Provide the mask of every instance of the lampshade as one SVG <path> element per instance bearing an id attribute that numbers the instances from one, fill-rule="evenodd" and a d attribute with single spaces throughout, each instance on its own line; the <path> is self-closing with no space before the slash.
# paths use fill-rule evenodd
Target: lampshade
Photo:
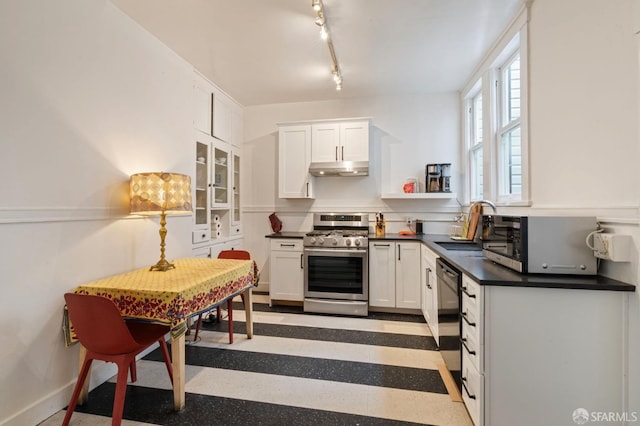
<path id="1" fill-rule="evenodd" d="M 163 212 L 168 215 L 175 214 L 190 214 L 192 210 L 190 176 L 175 173 L 153 172 L 151 173 L 141 173 L 132 175 L 130 179 L 130 209 L 131 213 L 143 215 L 156 215 Z"/>
<path id="2" fill-rule="evenodd" d="M 130 212 L 141 215 L 160 215 L 160 247 L 161 255 L 160 260 L 154 265 L 149 270 L 167 271 L 176 267 L 165 259 L 166 215 L 190 214 L 192 210 L 190 182 L 190 177 L 186 175 L 158 172 L 133 174 L 130 179 Z"/>

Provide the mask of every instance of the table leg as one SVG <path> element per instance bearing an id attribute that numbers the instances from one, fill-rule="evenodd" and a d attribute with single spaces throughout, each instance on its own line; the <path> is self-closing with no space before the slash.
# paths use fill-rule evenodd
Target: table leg
<path id="1" fill-rule="evenodd" d="M 171 344 L 173 375 L 174 410 L 179 411 L 185 407 L 185 334 L 183 334 L 180 337 L 172 338 Z"/>
<path id="2" fill-rule="evenodd" d="M 246 329 L 248 339 L 251 339 L 253 336 L 253 329 L 252 306 L 252 287 L 251 287 L 244 292 L 245 299 L 245 303 Z"/>
<path id="3" fill-rule="evenodd" d="M 90 369 L 85 380 L 77 402 L 78 405 L 82 405 L 88 401 L 89 386 L 91 373 Z M 80 344 L 79 361 L 79 371 L 81 371 L 83 364 L 87 354 L 87 349 Z"/>

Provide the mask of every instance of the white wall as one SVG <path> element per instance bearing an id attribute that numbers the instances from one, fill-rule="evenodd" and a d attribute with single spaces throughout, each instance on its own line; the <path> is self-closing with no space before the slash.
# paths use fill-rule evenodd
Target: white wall
<path id="1" fill-rule="evenodd" d="M 65 348 L 61 329 L 63 293 L 84 282 L 154 263 L 159 259 L 158 219 L 128 218 L 128 175 L 138 172 L 167 171 L 192 174 L 192 67 L 143 30 L 106 0 L 76 0 L 66 1 L 30 0 L 20 1 L 0 0 L 0 143 L 3 151 L 0 157 L 0 258 L 1 282 L 0 315 L 3 325 L 0 335 L 0 423 L 33 425 L 66 406 L 77 374 L 78 347 Z M 169 217 L 168 221 L 167 254 L 169 259 L 190 255 L 191 217 Z"/>
<path id="2" fill-rule="evenodd" d="M 380 200 L 381 192 L 401 192 L 406 178 L 418 178 L 424 183 L 425 164 L 430 163 L 451 162 L 454 176 L 452 185 L 455 191 L 458 184 L 461 167 L 459 159 L 459 102 L 457 93 L 436 94 L 395 97 L 384 97 L 255 106 L 245 108 L 243 158 L 245 174 L 243 226 L 246 246 L 261 267 L 261 284 L 265 287 L 269 280 L 268 262 L 269 246 L 264 236 L 271 233 L 268 216 L 275 211 L 283 222 L 283 231 L 308 231 L 312 229 L 312 212 L 351 211 L 370 213 L 381 211 L 387 213 L 387 232 L 397 232 L 408 227 L 402 222 L 407 215 L 431 221 L 426 228 L 432 232 L 446 232 L 449 222 L 460 210 L 457 200 Z M 278 198 L 277 152 L 278 123 L 317 119 L 346 118 L 351 117 L 371 117 L 372 122 L 369 177 L 316 177 L 315 182 L 315 200 L 287 200 Z"/>
<path id="3" fill-rule="evenodd" d="M 533 203 L 530 210 L 536 214 L 556 212 L 561 214 L 596 215 L 607 232 L 628 234 L 634 236 L 633 261 L 626 263 L 601 262 L 601 274 L 638 285 L 640 240 L 639 218 L 640 187 L 638 163 L 640 159 L 638 125 L 640 121 L 639 98 L 638 36 L 634 33 L 640 26 L 638 3 L 632 0 L 607 1 L 603 0 L 535 0 L 531 8 L 529 28 L 530 133 L 531 194 Z M 640 413 L 640 328 L 640 290 L 630 294 L 628 330 L 610 330 L 627 334 L 629 347 L 624 360 L 602 360 L 612 363 L 629 363 L 628 409 Z M 583 407 L 589 410 L 607 409 L 605 407 Z"/>

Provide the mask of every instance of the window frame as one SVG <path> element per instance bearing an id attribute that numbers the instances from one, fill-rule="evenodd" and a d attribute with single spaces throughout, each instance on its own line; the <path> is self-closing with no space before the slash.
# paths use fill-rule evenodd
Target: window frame
<path id="1" fill-rule="evenodd" d="M 467 85 L 461 92 L 461 101 L 464 117 L 463 139 L 461 143 L 465 177 L 464 202 L 470 203 L 479 199 L 473 196 L 472 155 L 471 149 L 473 133 L 469 110 L 473 98 L 480 92 L 483 97 L 483 199 L 494 201 L 498 205 L 530 205 L 529 190 L 528 105 L 528 51 L 527 7 L 523 7 L 499 40 L 494 45 L 478 67 Z M 501 136 L 520 126 L 521 165 L 521 194 L 505 194 L 500 185 L 500 181 L 504 173 L 500 168 L 501 152 Z M 505 101 L 501 89 L 501 70 L 514 59 L 516 55 L 520 55 L 520 118 L 503 125 L 502 115 L 505 110 L 504 105 Z"/>
<path id="2" fill-rule="evenodd" d="M 475 199 L 479 199 L 483 197 L 484 193 L 484 180 L 481 184 L 481 190 L 474 190 L 478 185 L 478 180 L 482 178 L 484 174 L 484 165 L 481 163 L 482 171 L 478 176 L 474 169 L 474 165 L 476 165 L 475 156 L 479 150 L 484 159 L 484 146 L 485 142 L 484 131 L 484 121 L 482 127 L 482 131 L 480 135 L 478 134 L 477 121 L 477 106 L 478 97 L 480 97 L 481 110 L 484 110 L 484 97 L 481 88 L 481 79 L 474 85 L 475 88 L 468 96 L 465 102 L 466 118 L 466 127 L 468 130 L 468 135 L 465 148 L 468 160 L 467 165 L 469 180 L 469 197 Z"/>

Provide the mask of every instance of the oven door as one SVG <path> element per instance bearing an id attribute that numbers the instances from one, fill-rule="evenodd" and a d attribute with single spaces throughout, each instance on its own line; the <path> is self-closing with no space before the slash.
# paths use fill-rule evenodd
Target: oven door
<path id="1" fill-rule="evenodd" d="M 305 270 L 304 279 L 304 298 L 315 298 L 349 300 L 368 301 L 368 255 L 366 249 L 330 248 L 305 248 L 303 254 Z"/>

